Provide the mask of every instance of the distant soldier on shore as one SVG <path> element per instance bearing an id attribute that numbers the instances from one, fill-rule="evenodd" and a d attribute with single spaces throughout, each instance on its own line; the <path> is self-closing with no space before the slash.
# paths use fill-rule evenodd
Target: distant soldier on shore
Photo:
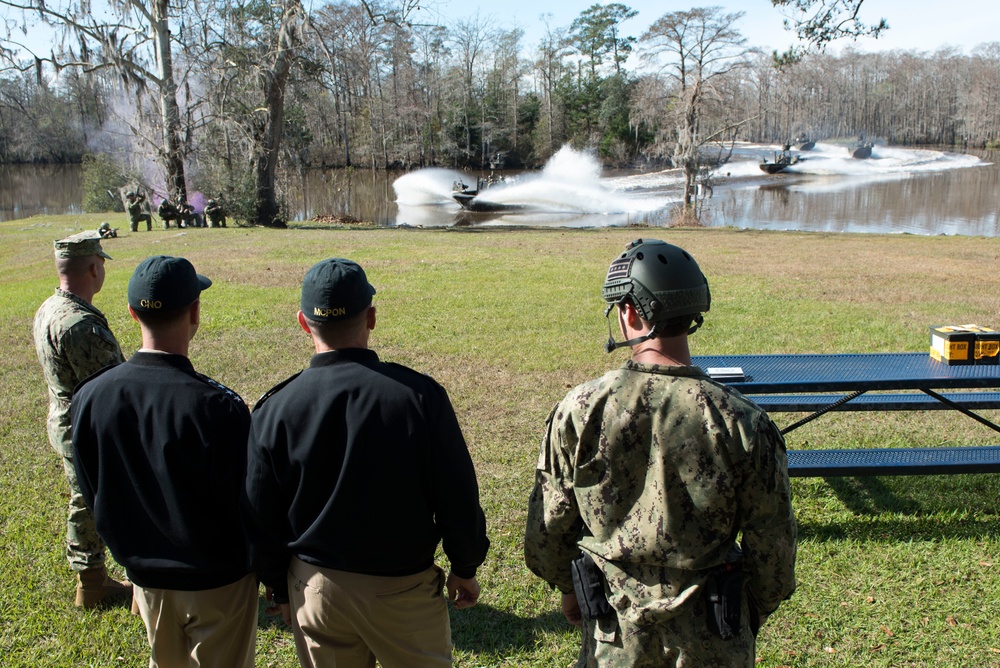
<path id="1" fill-rule="evenodd" d="M 201 217 L 196 211 L 193 205 L 192 205 L 186 201 L 182 201 L 179 207 L 179 212 L 181 224 L 179 225 L 182 227 L 203 227 L 204 225 Z"/>
<path id="2" fill-rule="evenodd" d="M 144 209 L 144 205 L 146 199 L 144 194 L 131 191 L 126 194 L 126 207 L 129 215 L 130 223 L 130 230 L 135 233 L 140 222 L 145 221 L 147 227 L 147 231 L 151 231 L 152 217 L 150 213 Z"/>
<path id="3" fill-rule="evenodd" d="M 164 225 L 164 229 L 169 229 L 170 225 L 170 221 L 174 221 L 178 228 L 182 227 L 182 218 L 179 210 L 169 199 L 164 198 L 158 207 L 157 211 Z"/>
<path id="4" fill-rule="evenodd" d="M 211 228 L 226 227 L 226 212 L 222 205 L 215 199 L 208 199 L 205 211 L 205 216 Z"/>

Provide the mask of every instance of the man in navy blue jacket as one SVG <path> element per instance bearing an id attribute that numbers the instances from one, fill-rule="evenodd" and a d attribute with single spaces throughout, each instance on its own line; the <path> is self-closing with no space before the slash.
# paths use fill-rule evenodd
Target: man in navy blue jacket
<path id="1" fill-rule="evenodd" d="M 147 258 L 136 269 L 128 285 L 129 312 L 142 329 L 142 347 L 127 362 L 109 367 L 85 380 L 78 388 L 71 403 L 75 462 L 84 500 L 94 512 L 98 531 L 133 583 L 135 601 L 146 627 L 151 650 L 151 666 L 187 665 L 253 667 L 256 632 L 258 585 L 251 568 L 247 538 L 240 520 L 239 502 L 245 474 L 245 457 L 250 418 L 246 405 L 232 390 L 195 371 L 188 357 L 189 344 L 199 328 L 201 291 L 212 284 L 184 258 L 161 256 Z"/>
<path id="2" fill-rule="evenodd" d="M 368 344 L 375 322 L 374 290 L 360 265 L 345 259 L 329 259 L 310 268 L 303 282 L 298 323 L 312 338 L 316 352 L 308 368 L 270 391 L 255 406 L 249 443 L 247 489 L 251 523 L 255 524 L 261 579 L 271 587 L 287 621 L 292 624 L 301 666 L 374 668 L 376 658 L 384 668 L 420 668 L 452 665 L 449 615 L 443 589 L 458 609 L 475 605 L 481 591 L 475 575 L 489 548 L 474 468 L 453 409 L 444 389 L 433 379 L 401 365 L 381 361 Z M 439 541 L 451 565 L 448 576 L 433 560 Z"/>

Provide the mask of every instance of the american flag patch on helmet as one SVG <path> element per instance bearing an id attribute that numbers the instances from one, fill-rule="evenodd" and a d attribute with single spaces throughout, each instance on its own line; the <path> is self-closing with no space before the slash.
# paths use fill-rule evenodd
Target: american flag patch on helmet
<path id="1" fill-rule="evenodd" d="M 624 258 L 612 262 L 607 273 L 606 282 L 609 282 L 613 280 L 628 278 L 630 267 L 634 258 Z"/>

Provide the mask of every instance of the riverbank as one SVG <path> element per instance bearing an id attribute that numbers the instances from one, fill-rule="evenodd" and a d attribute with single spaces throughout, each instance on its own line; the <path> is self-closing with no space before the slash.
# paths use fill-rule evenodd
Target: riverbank
<path id="1" fill-rule="evenodd" d="M 721 229 L 269 229 L 231 228 L 139 232 L 108 241 L 107 283 L 96 299 L 128 354 L 139 346 L 138 330 L 124 309 L 127 281 L 138 261 L 152 254 L 184 255 L 215 283 L 203 298 L 202 326 L 191 348 L 195 368 L 229 385 L 252 404 L 269 387 L 307 365 L 312 347 L 295 322 L 300 279 L 309 265 L 325 257 L 344 256 L 361 262 L 378 291 L 379 322 L 372 342 L 381 357 L 433 375 L 448 389 L 475 460 L 493 548 L 478 577 L 484 589 L 479 607 L 452 613 L 457 666 L 566 666 L 573 662 L 579 638 L 558 612 L 558 597 L 524 568 L 521 554 L 525 509 L 544 418 L 568 388 L 621 363 L 628 353 L 603 354 L 607 333 L 599 291 L 608 263 L 632 238 L 651 235 L 682 246 L 696 257 L 712 284 L 712 309 L 692 342 L 694 354 L 925 351 L 929 324 L 976 322 L 1000 327 L 1000 298 L 984 270 L 996 266 L 1000 239 L 901 235 L 854 235 Z M 987 475 L 917 478 L 795 479 L 792 487 L 801 536 L 797 593 L 768 621 L 757 644 L 761 666 L 1000 665 L 1000 622 L 988 602 L 1000 599 L 1000 477 Z M 0 332 L 8 347 L 0 407 L 0 550 L 1 555 L 0 652 L 5 666 L 144 665 L 147 654 L 142 623 L 123 609 L 84 614 L 72 608 L 73 584 L 62 554 L 66 496 L 61 466 L 45 440 L 46 390 L 30 340 L 33 313 L 55 286 L 51 241 L 73 231 L 81 217 L 65 216 L 0 223 L 0 304 L 5 315 Z M 788 444 L 795 448 L 983 444 L 998 442 L 995 434 L 971 420 L 937 412 L 926 414 L 828 416 L 796 431 Z M 262 613 L 257 666 L 297 666 L 289 632 Z M 783 425 L 797 416 L 776 416 Z"/>

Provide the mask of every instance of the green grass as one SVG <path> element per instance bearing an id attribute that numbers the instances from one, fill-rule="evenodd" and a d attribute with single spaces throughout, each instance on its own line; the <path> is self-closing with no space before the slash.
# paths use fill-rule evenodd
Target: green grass
<path id="1" fill-rule="evenodd" d="M 106 287 L 96 298 L 128 354 L 139 345 L 138 331 L 125 310 L 126 283 L 137 262 L 151 254 L 184 255 L 216 283 L 203 297 L 203 324 L 191 350 L 195 367 L 227 384 L 252 403 L 269 387 L 307 365 L 311 344 L 294 321 L 300 279 L 311 263 L 339 255 L 361 262 L 377 289 L 378 321 L 372 344 L 382 357 L 436 376 L 452 397 L 476 464 L 493 548 L 479 575 L 484 592 L 479 607 L 451 615 L 458 666 L 568 666 L 574 659 L 579 638 L 558 612 L 557 596 L 522 566 L 523 522 L 542 425 L 550 408 L 570 387 L 624 361 L 627 352 L 602 353 L 607 333 L 599 289 L 609 260 L 636 236 L 656 236 L 691 251 L 711 281 L 713 303 L 704 328 L 693 339 L 694 354 L 924 351 L 930 324 L 976 322 L 1000 327 L 1000 297 L 991 277 L 1000 255 L 1000 239 L 784 233 L 707 229 L 642 230 L 370 229 L 232 229 L 140 232 L 104 243 L 111 256 Z M 1000 666 L 1000 521 L 1000 476 L 969 475 L 909 478 L 795 479 L 792 486 L 800 524 L 799 589 L 763 629 L 757 648 L 761 666 Z M 72 607 L 73 580 L 61 553 L 67 496 L 60 464 L 45 439 L 46 391 L 31 342 L 32 314 L 55 286 L 50 242 L 81 225 L 95 229 L 101 219 L 73 216 L 0 222 L 0 343 L 5 345 L 0 406 L 0 660 L 4 666 L 145 666 L 148 655 L 141 621 L 120 610 L 81 613 Z M 875 415 L 856 412 L 825 416 L 790 435 L 790 447 L 815 448 L 996 443 L 998 435 L 959 415 L 935 412 Z M 297 666 L 289 631 L 262 616 L 257 665 Z M 777 415 L 783 425 L 798 416 Z"/>

